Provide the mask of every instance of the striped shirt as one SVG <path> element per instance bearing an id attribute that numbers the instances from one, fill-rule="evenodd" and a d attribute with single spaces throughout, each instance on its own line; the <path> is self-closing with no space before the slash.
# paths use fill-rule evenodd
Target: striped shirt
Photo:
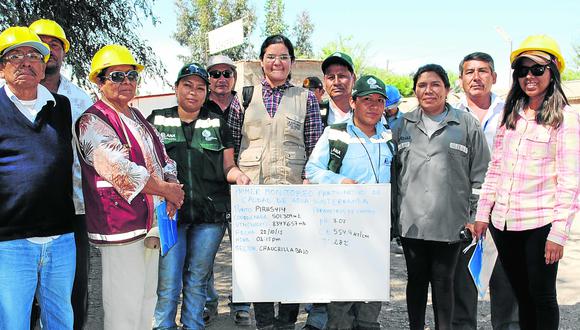
<path id="1" fill-rule="evenodd" d="M 551 223 L 552 225 L 548 240 L 562 245 L 566 243 L 574 216 L 578 209 L 578 199 L 580 183 L 580 115 L 570 107 L 563 109 L 563 121 L 558 129 L 536 123 L 535 118 L 526 118 L 522 110 L 518 111 L 519 117 L 514 130 L 506 129 L 504 125 L 498 128 L 493 148 L 492 157 L 481 193 L 477 210 L 476 221 L 489 222 L 490 216 L 494 226 L 500 230 L 520 231 L 538 228 Z"/>
<path id="2" fill-rule="evenodd" d="M 323 129 L 318 102 L 314 94 L 310 90 L 308 93 L 306 117 L 304 123 L 304 137 L 305 149 L 307 157 L 310 155 L 319 138 L 322 133 Z M 262 86 L 262 98 L 266 109 L 269 115 L 273 118 L 277 111 L 281 99 L 287 89 L 293 86 L 288 80 L 283 85 L 272 88 L 263 77 L 261 82 Z M 241 107 L 232 107 L 227 120 L 227 124 L 231 130 L 234 143 L 234 147 L 236 158 L 239 153 L 242 137 L 242 129 L 244 118 L 244 109 Z"/>

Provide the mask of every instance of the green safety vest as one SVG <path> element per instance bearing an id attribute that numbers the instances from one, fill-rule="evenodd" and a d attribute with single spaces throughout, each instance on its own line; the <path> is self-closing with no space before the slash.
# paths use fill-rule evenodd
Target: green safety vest
<path id="1" fill-rule="evenodd" d="M 225 147 L 222 142 L 220 131 L 221 122 L 219 115 L 213 113 L 207 109 L 202 108 L 199 118 L 194 123 L 192 138 L 188 145 L 176 107 L 154 110 L 148 119 L 155 127 L 163 138 L 164 143 L 169 155 L 178 165 L 180 169 L 178 176 L 185 185 L 186 200 L 180 212 L 189 217 L 198 217 L 205 222 L 212 222 L 213 213 L 217 215 L 228 213 L 230 208 L 229 187 L 223 172 L 223 151 Z"/>

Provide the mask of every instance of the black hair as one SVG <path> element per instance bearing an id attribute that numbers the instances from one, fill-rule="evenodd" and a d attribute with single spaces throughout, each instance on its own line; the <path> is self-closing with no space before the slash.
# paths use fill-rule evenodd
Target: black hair
<path id="1" fill-rule="evenodd" d="M 436 64 L 426 64 L 428 65 L 421 66 L 414 75 L 413 78 L 413 91 L 417 90 L 416 89 L 417 82 L 421 74 L 425 73 L 426 72 L 433 72 L 437 74 L 442 80 L 444 84 L 444 87 L 448 89 L 450 88 L 450 84 L 448 76 L 445 70 L 440 65 Z"/>
<path id="2" fill-rule="evenodd" d="M 279 34 L 275 35 L 273 35 L 266 38 L 262 44 L 261 47 L 259 57 L 262 61 L 265 54 L 266 48 L 267 48 L 271 45 L 276 44 L 284 44 L 285 46 L 288 50 L 291 60 L 294 61 L 295 59 L 294 47 L 292 43 L 288 38 L 283 35 Z"/>
<path id="3" fill-rule="evenodd" d="M 463 74 L 463 66 L 465 62 L 474 60 L 478 61 L 482 61 L 488 63 L 490 66 L 492 72 L 495 72 L 494 64 L 494 60 L 493 59 L 489 54 L 482 52 L 473 52 L 473 53 L 466 55 L 462 60 L 459 65 L 459 75 L 462 76 Z"/>
<path id="4" fill-rule="evenodd" d="M 544 99 L 540 107 L 536 112 L 536 123 L 553 127 L 558 128 L 561 124 L 563 120 L 563 115 L 562 110 L 569 103 L 563 91 L 561 81 L 561 76 L 557 66 L 551 54 L 552 60 L 547 65 L 547 69 L 550 73 L 551 78 L 545 94 Z M 516 67 L 512 74 L 512 85 L 506 99 L 501 126 L 505 125 L 509 129 L 515 129 L 517 118 L 517 113 L 520 108 L 528 104 L 529 98 L 521 88 L 517 74 L 517 68 L 521 66 L 521 60 L 520 63 L 516 63 Z"/>

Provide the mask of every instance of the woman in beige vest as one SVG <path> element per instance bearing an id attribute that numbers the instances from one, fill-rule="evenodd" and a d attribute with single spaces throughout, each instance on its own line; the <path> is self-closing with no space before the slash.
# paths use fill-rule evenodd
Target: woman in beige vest
<path id="1" fill-rule="evenodd" d="M 263 42 L 260 52 L 261 65 L 264 76 L 260 84 L 254 86 L 252 100 L 244 111 L 232 111 L 228 119 L 228 124 L 232 130 L 236 151 L 240 151 L 238 161 L 240 169 L 246 173 L 254 184 L 301 184 L 303 180 L 303 169 L 309 156 L 322 132 L 322 125 L 317 98 L 311 91 L 293 85 L 290 81 L 290 72 L 295 59 L 293 45 L 284 35 L 272 35 Z M 295 323 L 299 308 L 299 304 L 280 304 L 278 316 L 274 317 L 274 303 L 270 302 L 254 303 L 256 325 L 259 329 L 264 328 L 291 326 Z M 257 274 L 264 277 L 270 274 Z"/>

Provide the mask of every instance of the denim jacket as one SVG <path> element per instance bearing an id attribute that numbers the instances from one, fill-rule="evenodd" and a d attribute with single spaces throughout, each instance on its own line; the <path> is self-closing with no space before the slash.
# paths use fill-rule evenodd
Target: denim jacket
<path id="1" fill-rule="evenodd" d="M 399 233 L 402 237 L 435 241 L 454 242 L 459 240 L 459 233 L 463 225 L 474 220 L 479 194 L 490 159 L 489 149 L 479 123 L 471 114 L 454 108 L 447 104 L 448 113 L 432 136 L 428 137 L 422 118 L 422 111 L 420 107 L 404 115 L 402 122 L 394 131 L 393 138 L 397 143 L 398 151 L 396 162 L 398 181 L 398 202 L 400 213 Z"/>

